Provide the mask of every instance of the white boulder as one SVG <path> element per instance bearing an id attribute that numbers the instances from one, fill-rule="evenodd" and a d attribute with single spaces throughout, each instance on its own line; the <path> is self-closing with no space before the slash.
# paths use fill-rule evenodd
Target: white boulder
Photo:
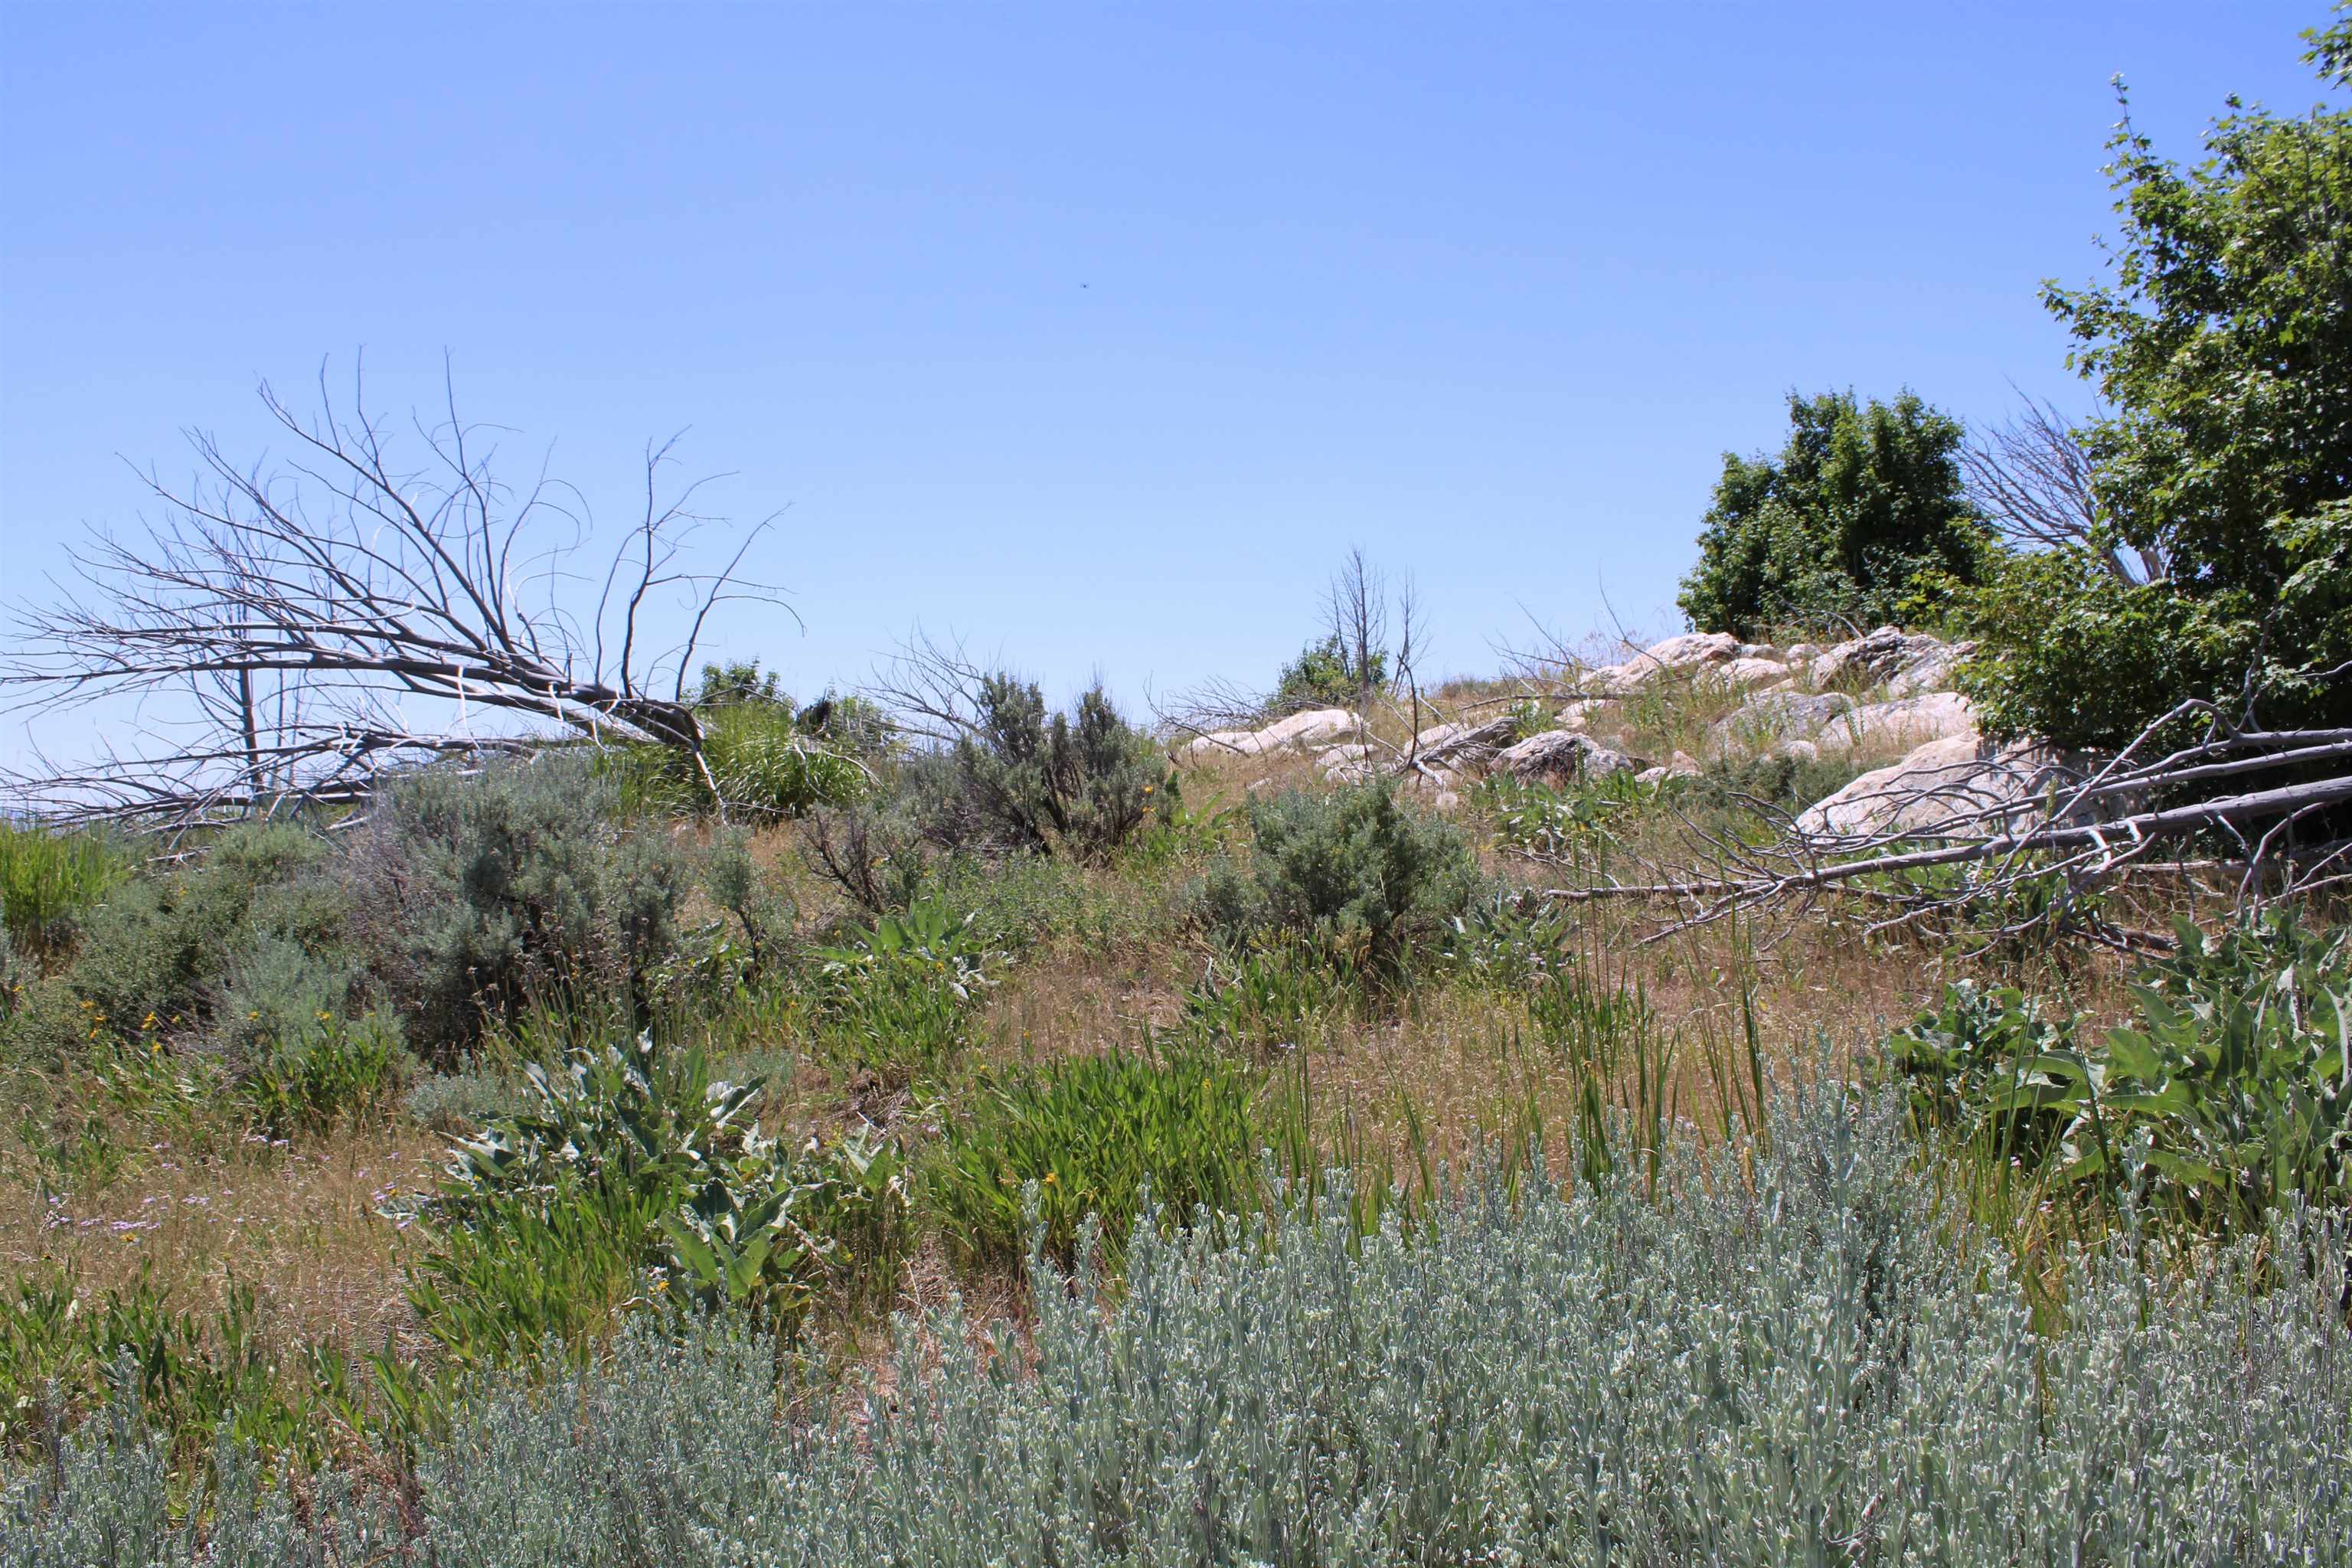
<path id="1" fill-rule="evenodd" d="M 1843 751 L 1861 744 L 1881 749 L 1915 747 L 1927 742 L 1950 738 L 1976 739 L 1979 729 L 1969 700 L 1953 691 L 1935 691 L 1856 707 L 1822 723 L 1811 738 L 1824 751 Z"/>
<path id="2" fill-rule="evenodd" d="M 1854 686 L 1870 686 L 1890 681 L 1904 672 L 1950 652 L 1949 646 L 1928 635 L 1906 633 L 1891 626 L 1878 627 L 1864 636 L 1837 646 L 1813 658 L 1809 670 L 1816 686 L 1841 683 Z"/>
<path id="3" fill-rule="evenodd" d="M 1797 816 L 1796 833 L 1818 840 L 1857 840 L 1900 834 L 1966 833 L 1973 837 L 2005 829 L 2037 809 L 2050 773 L 2049 763 L 2034 747 L 2019 745 L 1990 754 L 1973 735 L 1951 735 L 1920 744 L 1894 764 L 1864 773 Z"/>
<path id="4" fill-rule="evenodd" d="M 1190 755 L 1220 751 L 1243 755 L 1255 755 L 1354 734 L 1362 729 L 1358 715 L 1343 708 L 1303 710 L 1255 731 L 1220 731 L 1196 737 L 1186 749 Z"/>
<path id="5" fill-rule="evenodd" d="M 1742 645 L 1727 633 L 1691 633 L 1663 640 L 1620 664 L 1592 670 L 1583 684 L 1606 695 L 1623 695 L 1638 689 L 1663 672 L 1726 664 L 1740 657 Z"/>

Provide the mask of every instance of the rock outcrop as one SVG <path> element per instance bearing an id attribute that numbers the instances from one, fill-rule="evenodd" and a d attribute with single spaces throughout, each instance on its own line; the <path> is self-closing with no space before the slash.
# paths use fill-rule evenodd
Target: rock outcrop
<path id="1" fill-rule="evenodd" d="M 1919 744 L 1895 763 L 1860 775 L 1839 791 L 1806 808 L 1794 821 L 1796 833 L 1821 841 L 1853 841 L 1901 834 L 1932 834 L 1966 826 L 1966 832 L 1983 834 L 2019 825 L 2036 810 L 2053 774 L 2048 759 L 2038 748 L 2023 744 L 1992 752 L 1972 734 L 1946 736 Z"/>
<path id="2" fill-rule="evenodd" d="M 1257 755 L 1286 749 L 1303 748 L 1318 742 L 1358 733 L 1362 723 L 1356 714 L 1345 709 L 1306 710 L 1255 731 L 1220 731 L 1200 735 L 1187 745 L 1187 753 L 1196 755 L 1221 751 L 1242 755 Z"/>
<path id="3" fill-rule="evenodd" d="M 1811 737 L 1825 752 L 1861 746 L 1875 748 L 1913 747 L 1930 741 L 1956 738 L 1974 739 L 1979 731 L 1972 706 L 1966 698 L 1951 691 L 1935 691 L 1852 708 L 1822 723 Z"/>
<path id="4" fill-rule="evenodd" d="M 1582 778 L 1601 777 L 1619 773 L 1641 773 L 1651 764 L 1623 754 L 1581 733 L 1567 730 L 1554 730 L 1537 734 L 1501 752 L 1496 761 L 1497 770 L 1523 781 L 1558 785 Z"/>

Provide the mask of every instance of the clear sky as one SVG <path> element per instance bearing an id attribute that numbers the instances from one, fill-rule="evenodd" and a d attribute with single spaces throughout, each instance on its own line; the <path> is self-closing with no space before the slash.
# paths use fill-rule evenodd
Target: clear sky
<path id="1" fill-rule="evenodd" d="M 1446 668 L 1483 668 L 1534 619 L 1574 632 L 1603 622 L 1602 592 L 1629 622 L 1662 630 L 1722 452 L 1777 444 L 1787 389 L 1914 390 L 1968 418 L 1999 417 L 2020 389 L 2082 406 L 2035 285 L 2094 276 L 2109 199 L 2100 170 L 2120 71 L 2142 124 L 2181 155 L 2229 91 L 2296 109 L 2319 96 L 2294 34 L 2325 16 L 2306 4 L 1757 5 L 556 5 L 54 6 L 10 0 L 0 19 L 0 592 L 37 595 L 74 531 L 135 521 L 143 496 L 121 458 L 186 474 L 183 427 L 207 427 L 241 457 L 272 450 L 251 394 L 263 378 L 293 395 L 364 351 L 374 403 L 395 413 L 437 401 L 446 351 L 465 413 L 508 427 L 526 466 L 543 450 L 617 523 L 646 438 L 684 429 L 688 468 L 732 474 L 709 496 L 739 518 L 791 508 L 751 567 L 793 589 L 806 632 L 769 616 L 726 627 L 725 651 L 766 658 L 801 692 L 856 678 L 915 624 L 962 635 L 1066 693 L 1097 669 L 1129 700 L 1219 674 L 1263 683 L 1306 637 L 1323 577 L 1349 543 L 1421 581 Z M 79 752 L 72 723 L 42 741 Z"/>

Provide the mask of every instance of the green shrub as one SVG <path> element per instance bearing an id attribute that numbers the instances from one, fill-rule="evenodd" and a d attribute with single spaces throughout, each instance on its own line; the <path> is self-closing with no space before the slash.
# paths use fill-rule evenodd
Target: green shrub
<path id="1" fill-rule="evenodd" d="M 1528 893 L 1497 889 L 1456 916 L 1445 942 L 1445 957 L 1458 977 L 1481 987 L 1497 992 L 1518 992 L 1539 984 L 1571 960 L 1565 946 L 1575 927 L 1567 908 Z"/>
<path id="2" fill-rule="evenodd" d="M 457 1146 L 458 1160 L 418 1216 L 433 1244 L 409 1272 L 409 1297 L 421 1322 L 459 1364 L 477 1367 L 505 1363 L 552 1340 L 580 1349 L 598 1338 L 625 1305 L 743 1311 L 779 1327 L 797 1322 L 820 1287 L 837 1278 L 863 1284 L 895 1256 L 906 1201 L 895 1152 L 860 1141 L 809 1143 L 794 1152 L 761 1135 L 754 1117 L 762 1084 L 714 1080 L 701 1049 L 656 1046 L 649 1034 L 628 1047 L 575 1048 L 557 1071 L 531 1063 L 523 1071 L 536 1103 L 523 1112 L 497 1119 Z"/>
<path id="3" fill-rule="evenodd" d="M 984 678 L 978 690 L 978 726 L 942 755 L 911 762 L 906 774 L 927 835 L 944 849 L 1017 850 L 1099 862 L 1153 820 L 1164 820 L 1175 806 L 1173 773 L 1155 741 L 1125 722 L 1099 687 L 1082 694 L 1075 713 L 1048 713 L 1037 686 L 999 673 Z"/>
<path id="4" fill-rule="evenodd" d="M 265 1131 L 282 1138 L 297 1131 L 322 1131 L 371 1114 L 391 1102 L 399 1091 L 405 1055 L 397 1019 L 372 1011 L 354 1017 L 321 1013 L 293 1033 L 274 1037 L 268 1053 L 247 1064 L 239 1079 L 239 1092 Z"/>
<path id="5" fill-rule="evenodd" d="M 1377 693 L 1387 686 L 1389 656 L 1385 650 L 1372 649 L 1362 662 L 1354 658 L 1344 638 L 1336 631 L 1318 642 L 1309 643 L 1296 660 L 1282 668 L 1265 710 L 1275 715 L 1318 708 L 1354 708 L 1370 693 Z"/>
<path id="6" fill-rule="evenodd" d="M 1067 1261 L 1075 1253 L 1082 1221 L 1098 1220 L 1107 1253 L 1120 1257 L 1146 1191 L 1172 1224 L 1189 1224 L 1200 1209 L 1214 1215 L 1247 1215 L 1260 1205 L 1258 1157 L 1264 1145 L 1252 1110 L 1260 1084 L 1255 1073 L 1211 1055 L 1179 1050 L 1161 1057 L 1125 1054 L 1071 1058 L 982 1081 L 969 1119 L 950 1125 L 929 1180 L 930 1204 L 950 1245 L 971 1256 L 1004 1264 L 1025 1256 L 1034 1224 L 1052 1255 Z"/>
<path id="7" fill-rule="evenodd" d="M 1755 638 L 1782 626 L 1826 628 L 1876 626 L 1896 620 L 1925 593 L 1978 581 L 1994 555 L 1990 534 L 1967 498 L 1958 459 L 1964 431 L 1958 422 L 1906 391 L 1892 404 L 1858 405 L 1852 392 L 1788 397 L 1791 433 L 1778 457 L 1727 455 L 1699 541 L 1700 560 L 1684 582 L 1679 603 L 1695 628 Z"/>
<path id="8" fill-rule="evenodd" d="M 2253 1230 L 2288 1197 L 2344 1209 L 2352 1193 L 2352 932 L 2317 933 L 2286 912 L 2208 938 L 2183 921 L 2179 953 L 2153 965 L 2134 988 L 2137 1019 L 2099 1037 L 2079 1018 L 2006 989 L 1955 983 L 1941 1003 L 1885 1042 L 1887 1067 L 1908 1084 L 1922 1122 L 1980 1140 L 1988 1150 L 2096 1192 L 2129 1192 L 2164 1218 L 2200 1230 Z"/>
<path id="9" fill-rule="evenodd" d="M 33 959 L 54 963 L 70 955 L 84 916 L 129 874 L 128 859 L 120 848 L 97 832 L 65 832 L 0 819 L 0 927 L 17 952 Z"/>
<path id="10" fill-rule="evenodd" d="M 189 1044 L 220 1037 L 231 976 L 253 963 L 344 965 L 353 900 L 334 874 L 334 849 L 317 835 L 291 825 L 250 825 L 225 829 L 198 858 L 160 875 L 127 878 L 79 919 L 84 934 L 72 961 L 9 1021 L 9 1037 L 36 1058 L 57 1061 L 97 1039 L 163 1037 Z"/>
<path id="11" fill-rule="evenodd" d="M 1484 890 L 1474 851 L 1465 834 L 1444 819 L 1411 812 L 1399 804 L 1391 783 L 1381 781 L 1326 794 L 1294 791 L 1250 801 L 1247 814 L 1255 845 L 1246 871 L 1229 859 L 1213 867 L 1198 892 L 1201 907 L 1211 928 L 1228 942 L 1242 942 L 1256 932 L 1288 931 L 1331 949 L 1359 950 L 1372 966 L 1393 963 L 1414 940 L 1438 935 Z"/>
<path id="12" fill-rule="evenodd" d="M 2352 681 L 2325 674 L 2352 660 L 2352 360 L 2337 323 L 2352 284 L 2352 258 L 2339 240 L 2352 185 L 2352 110 L 2324 104 L 2288 117 L 2236 101 L 2205 131 L 2205 161 L 2185 169 L 2162 157 L 2126 114 L 2108 146 L 2118 226 L 2108 281 L 2078 289 L 2044 287 L 2044 302 L 2074 340 L 2074 365 L 2095 384 L 2106 410 L 2081 429 L 2097 526 L 2083 542 L 2016 561 L 1965 599 L 1966 619 L 1982 648 L 1963 679 L 1991 733 L 2042 736 L 2063 747 L 2114 747 L 2188 699 L 2218 702 L 2236 718 L 2251 696 L 2266 728 L 2340 727 L 2352 722 Z M 2352 21 L 2338 21 L 2305 58 L 2339 87 L 2352 56 Z M 2124 572 L 2119 546 L 2147 565 L 2149 581 Z"/>
<path id="13" fill-rule="evenodd" d="M 975 933 L 971 916 L 958 918 L 939 900 L 926 900 L 899 915 L 883 916 L 844 945 L 814 949 L 812 955 L 823 964 L 817 1012 L 820 1044 L 831 1053 L 901 1084 L 918 1070 L 932 1068 L 963 1046 L 967 1018 L 993 978 L 988 972 L 996 956 Z"/>
<path id="14" fill-rule="evenodd" d="M 641 1024 L 651 1008 L 652 972 L 671 952 L 676 910 L 686 890 L 687 858 L 658 836 L 625 833 L 619 820 L 619 787 L 585 755 L 560 753 L 468 773 L 436 768 L 411 776 L 386 791 L 356 852 L 362 894 L 357 913 L 371 968 L 404 1020 L 415 1048 L 443 1063 L 479 1039 L 488 1023 L 516 1015 L 533 996 L 596 992 L 623 995 Z"/>

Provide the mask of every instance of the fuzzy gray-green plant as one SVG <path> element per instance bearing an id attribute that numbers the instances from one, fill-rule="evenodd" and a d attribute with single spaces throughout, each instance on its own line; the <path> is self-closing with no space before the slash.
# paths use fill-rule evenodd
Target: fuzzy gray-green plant
<path id="1" fill-rule="evenodd" d="M 1247 808 L 1255 846 L 1246 868 L 1228 859 L 1213 867 L 1198 891 L 1206 923 L 1229 943 L 1264 933 L 1284 932 L 1328 947 L 1359 949 L 1373 963 L 1393 961 L 1414 939 L 1439 935 L 1475 900 L 1484 887 L 1472 846 L 1461 829 L 1440 818 L 1407 810 L 1397 799 L 1392 784 L 1381 781 L 1328 793 L 1291 790 L 1269 799 L 1253 798 Z"/>
<path id="2" fill-rule="evenodd" d="M 906 1338 L 894 1378 L 826 1418 L 824 1400 L 781 1405 L 770 1345 L 725 1317 L 673 1339 L 635 1331 L 593 1366 L 554 1363 L 461 1405 L 447 1437 L 418 1453 L 416 1562 L 668 1568 L 866 1563 L 949 1568 L 1276 1563 L 1299 1568 L 1475 1563 L 1670 1565 L 2340 1563 L 2352 1531 L 2352 1340 L 2344 1319 L 2346 1235 L 2287 1214 L 2269 1247 L 2180 1261 L 2126 1245 L 2079 1257 L 2063 1324 L 2038 1333 L 2000 1250 L 1940 1207 L 1892 1104 L 1854 1109 L 1843 1089 L 1826 1089 L 1780 1111 L 1769 1142 L 1676 1154 L 1658 1202 L 1629 1175 L 1569 1193 L 1474 1176 L 1410 1227 L 1395 1217 L 1364 1236 L 1339 1202 L 1292 1213 L 1262 1243 L 1227 1247 L 1138 1225 L 1118 1291 L 1040 1267 L 1034 1334 L 988 1346 L 953 1319 Z M 184 1563 L 189 1549 L 170 1521 L 164 1471 L 128 1424 L 94 1424 L 0 1499 L 0 1565 Z M 234 1463 L 213 1495 L 213 1565 L 374 1562 L 397 1536 L 392 1504 L 370 1507 L 328 1476 L 306 1521 Z"/>

